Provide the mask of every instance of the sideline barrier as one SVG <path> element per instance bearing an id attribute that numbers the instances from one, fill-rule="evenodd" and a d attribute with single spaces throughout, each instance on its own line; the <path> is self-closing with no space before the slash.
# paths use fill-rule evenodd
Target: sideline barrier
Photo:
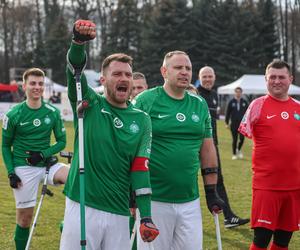
<path id="1" fill-rule="evenodd" d="M 73 114 L 70 103 L 68 102 L 64 102 L 60 104 L 50 104 L 58 108 L 61 112 L 61 116 L 64 121 L 73 121 Z M 2 120 L 4 114 L 12 107 L 18 104 L 19 103 L 5 102 L 0 102 L 0 119 Z"/>

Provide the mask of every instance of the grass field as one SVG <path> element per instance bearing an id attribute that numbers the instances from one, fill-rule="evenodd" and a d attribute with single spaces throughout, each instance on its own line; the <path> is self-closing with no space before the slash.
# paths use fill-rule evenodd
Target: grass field
<path id="1" fill-rule="evenodd" d="M 251 141 L 245 140 L 244 151 L 245 158 L 242 160 L 231 161 L 231 138 L 229 130 L 226 129 L 223 121 L 220 121 L 218 126 L 219 132 L 219 136 L 220 150 L 222 162 L 222 168 L 225 184 L 231 205 L 234 210 L 240 217 L 250 217 L 251 197 Z M 64 196 L 62 193 L 62 187 L 49 188 L 55 193 L 51 199 L 47 196 L 44 200 L 40 213 L 37 226 L 34 234 L 31 246 L 31 250 L 57 250 L 59 247 L 60 234 L 59 229 L 59 224 L 63 217 L 64 209 Z M 0 162 L 0 249 L 10 250 L 14 249 L 13 235 L 15 227 L 15 206 L 12 189 L 9 187 L 6 170 L 1 157 Z M 223 215 L 219 215 L 220 220 L 223 249 L 228 250 L 241 249 L 245 250 L 249 248 L 249 245 L 252 240 L 252 232 L 249 227 L 249 224 L 233 229 L 224 229 L 223 223 Z M 217 248 L 214 223 L 213 218 L 209 213 L 206 207 L 205 199 L 202 199 L 203 226 L 204 236 L 204 249 L 212 250 Z M 73 135 L 72 123 L 66 123 L 68 138 L 66 150 L 72 151 Z M 296 250 L 300 249 L 300 235 L 298 231 L 294 235 L 291 241 L 289 250 Z M 201 178 L 199 184 L 201 195 L 203 198 L 203 186 Z"/>

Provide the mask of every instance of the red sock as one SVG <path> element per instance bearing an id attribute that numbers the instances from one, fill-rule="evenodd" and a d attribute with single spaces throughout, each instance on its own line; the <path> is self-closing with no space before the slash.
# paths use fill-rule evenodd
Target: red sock
<path id="1" fill-rule="evenodd" d="M 277 245 L 273 242 L 272 243 L 270 249 L 271 250 L 288 250 L 288 247 L 281 247 Z"/>
<path id="2" fill-rule="evenodd" d="M 249 249 L 250 250 L 267 250 L 267 248 L 262 248 L 258 247 L 253 243 L 252 243 Z"/>

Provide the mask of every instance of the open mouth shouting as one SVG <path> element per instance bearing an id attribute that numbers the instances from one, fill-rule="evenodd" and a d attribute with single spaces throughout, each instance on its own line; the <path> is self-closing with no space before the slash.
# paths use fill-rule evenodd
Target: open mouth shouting
<path id="1" fill-rule="evenodd" d="M 121 83 L 117 85 L 116 88 L 116 96 L 119 98 L 124 99 L 128 99 L 130 92 L 129 85 L 126 83 Z"/>

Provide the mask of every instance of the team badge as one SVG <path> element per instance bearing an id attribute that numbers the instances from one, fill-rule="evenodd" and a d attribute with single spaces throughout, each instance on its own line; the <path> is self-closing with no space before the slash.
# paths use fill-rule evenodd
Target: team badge
<path id="1" fill-rule="evenodd" d="M 117 128 L 122 128 L 123 127 L 123 123 L 117 116 L 115 119 L 114 117 L 113 123 L 114 121 L 114 126 Z"/>
<path id="2" fill-rule="evenodd" d="M 44 123 L 48 125 L 49 123 L 50 125 L 51 119 L 48 117 L 47 117 L 44 119 Z"/>
<path id="3" fill-rule="evenodd" d="M 185 121 L 186 118 L 184 114 L 180 113 L 177 113 L 176 115 L 176 119 L 181 122 Z"/>
<path id="4" fill-rule="evenodd" d="M 33 125 L 36 127 L 40 126 L 41 125 L 41 121 L 38 119 L 34 119 L 33 121 Z"/>
<path id="5" fill-rule="evenodd" d="M 216 105 L 217 103 L 216 99 L 213 99 L 213 104 Z"/>
<path id="6" fill-rule="evenodd" d="M 140 129 L 138 125 L 134 122 L 130 125 L 130 127 L 129 128 L 132 133 L 138 133 Z"/>
<path id="7" fill-rule="evenodd" d="M 193 114 L 192 116 L 192 120 L 195 122 L 199 122 L 200 119 L 198 115 L 197 114 Z"/>
<path id="8" fill-rule="evenodd" d="M 282 112 L 281 115 L 282 119 L 286 120 L 290 117 L 289 116 L 288 112 L 284 112 L 286 111 Z"/>
<path id="9" fill-rule="evenodd" d="M 295 112 L 294 117 L 296 120 L 300 120 L 300 115 L 296 113 Z"/>

